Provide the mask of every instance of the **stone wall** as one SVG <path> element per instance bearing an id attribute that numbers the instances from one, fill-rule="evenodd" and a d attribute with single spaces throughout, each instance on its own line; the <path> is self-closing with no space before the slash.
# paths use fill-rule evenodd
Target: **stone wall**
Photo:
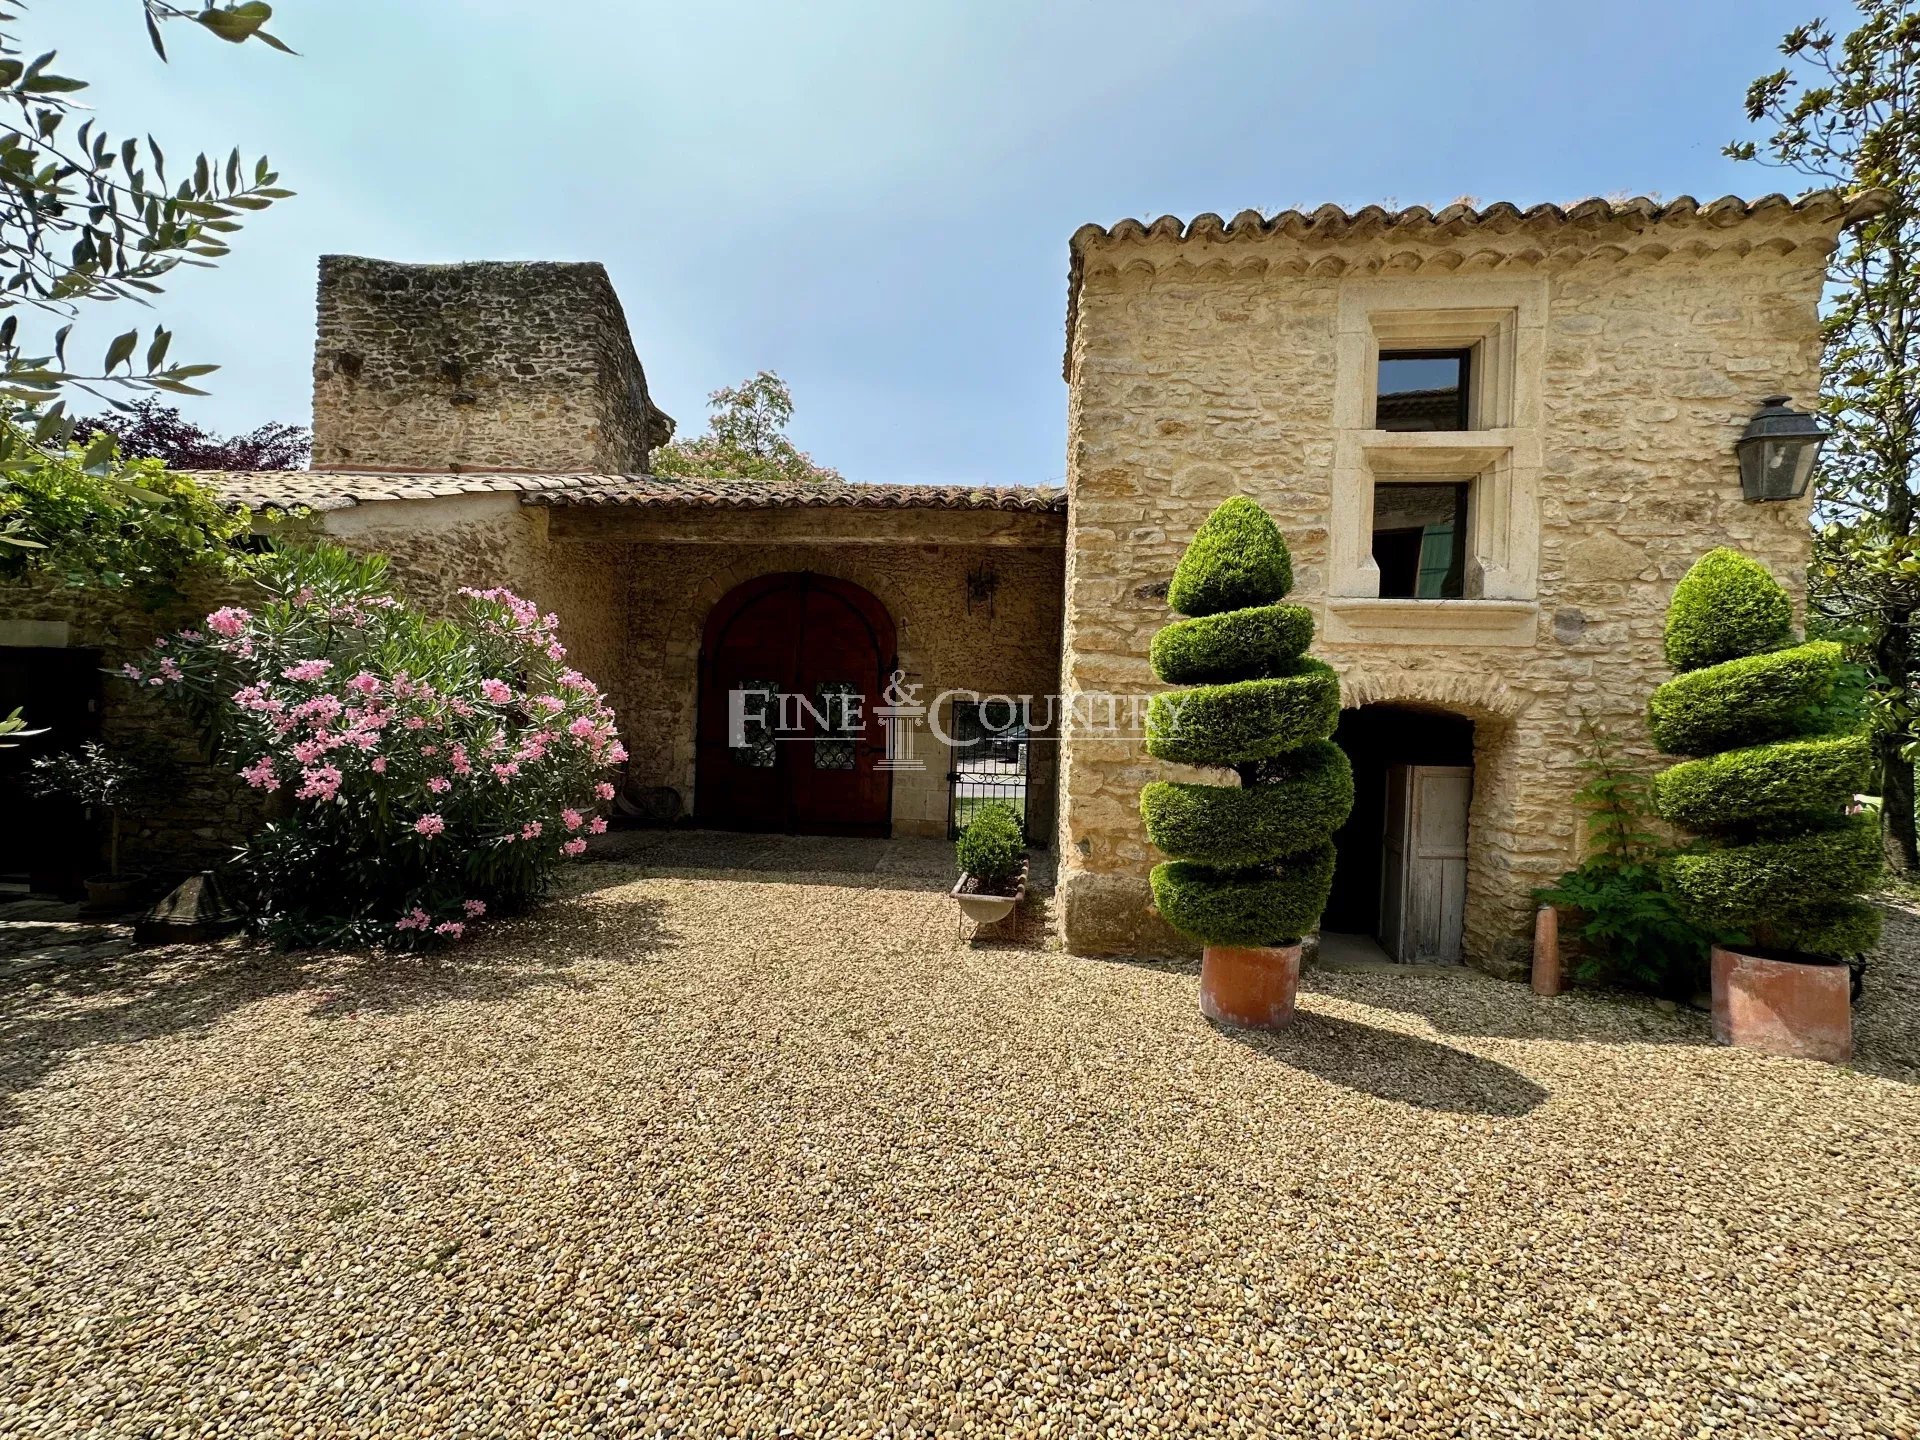
<path id="1" fill-rule="evenodd" d="M 378 502 L 325 512 L 321 517 L 327 538 L 357 550 L 389 556 L 389 574 L 398 590 L 433 613 L 445 613 L 455 602 L 459 588 L 501 585 L 529 595 L 544 576 L 544 512 L 521 504 L 517 495 L 505 494 Z"/>
<path id="2" fill-rule="evenodd" d="M 1281 233 L 1232 241 L 1183 239 L 1170 232 L 1076 239 L 1077 293 L 1071 351 L 1066 666 L 1069 690 L 1155 689 L 1146 659 L 1149 637 L 1167 618 L 1163 587 L 1193 530 L 1219 500 L 1244 492 L 1271 510 L 1294 550 L 1299 598 L 1322 611 L 1321 653 L 1341 672 L 1346 703 L 1407 702 L 1451 710 L 1476 720 L 1476 783 L 1471 807 L 1467 950 L 1471 962 L 1508 969 L 1525 955 L 1531 891 L 1576 860 L 1581 714 L 1615 730 L 1646 760 L 1645 699 L 1666 673 L 1659 643 L 1672 584 L 1705 548 L 1726 543 L 1761 557 L 1799 597 L 1808 549 L 1807 504 L 1749 505 L 1741 496 L 1733 444 L 1764 394 L 1788 393 L 1804 404 L 1817 389 L 1817 297 L 1838 219 L 1773 212 L 1731 224 L 1560 229 L 1531 225 L 1416 241 L 1377 230 L 1321 239 Z M 1485 303 L 1465 290 L 1487 277 L 1520 283 L 1526 297 L 1510 339 L 1534 398 L 1505 426 L 1515 463 L 1536 462 L 1530 504 L 1511 509 L 1519 576 L 1519 597 L 1485 602 L 1457 628 L 1343 630 L 1327 640 L 1330 525 L 1355 506 L 1336 459 L 1365 421 L 1342 395 L 1342 304 L 1356 286 L 1391 283 L 1399 311 Z M 1148 759 L 1137 739 L 1084 739 L 1068 746 L 1062 777 L 1063 922 L 1069 947 L 1085 953 L 1165 950 L 1181 943 L 1146 908 L 1145 873 L 1155 860 L 1136 813 L 1139 786 L 1172 770 Z"/>
<path id="3" fill-rule="evenodd" d="M 650 448 L 669 439 L 673 422 L 651 404 L 621 306 L 603 266 L 596 263 L 482 262 L 452 265 L 411 265 L 350 256 L 324 256 L 320 262 L 314 381 L 314 468 L 615 471 L 645 471 Z"/>
<path id="4" fill-rule="evenodd" d="M 628 642 L 626 547 L 570 543 L 556 550 L 549 537 L 549 509 L 521 504 L 518 496 L 508 494 L 378 502 L 325 513 L 328 536 L 356 549 L 386 554 L 396 589 L 434 614 L 448 613 L 457 603 L 460 588 L 505 586 L 557 615 L 570 663 L 601 685 L 619 707 Z"/>

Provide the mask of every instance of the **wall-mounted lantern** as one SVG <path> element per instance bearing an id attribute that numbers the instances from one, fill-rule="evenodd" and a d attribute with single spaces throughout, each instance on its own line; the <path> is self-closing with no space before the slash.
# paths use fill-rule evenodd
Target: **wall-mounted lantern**
<path id="1" fill-rule="evenodd" d="M 1791 409 L 1787 396 L 1771 396 L 1764 399 L 1762 409 L 1751 419 L 1737 445 L 1744 497 L 1750 501 L 1782 501 L 1800 498 L 1806 493 L 1822 443 L 1829 435 L 1814 416 Z"/>

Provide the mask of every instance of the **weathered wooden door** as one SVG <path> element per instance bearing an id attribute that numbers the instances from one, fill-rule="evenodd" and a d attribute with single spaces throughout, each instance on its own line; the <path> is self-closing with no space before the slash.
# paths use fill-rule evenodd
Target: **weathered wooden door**
<path id="1" fill-rule="evenodd" d="M 844 581 L 805 572 L 760 577 L 737 588 L 716 604 L 708 619 L 702 651 L 696 766 L 695 814 L 704 823 L 731 828 L 811 834 L 887 835 L 890 828 L 891 774 L 876 768 L 885 738 L 874 712 L 895 662 L 894 626 L 884 607 L 868 591 Z"/>
<path id="2" fill-rule="evenodd" d="M 1473 767 L 1393 765 L 1388 769 L 1381 916 L 1383 945 L 1395 959 L 1404 963 L 1459 963 L 1463 958 L 1462 942 L 1466 885 L 1467 831 Z"/>

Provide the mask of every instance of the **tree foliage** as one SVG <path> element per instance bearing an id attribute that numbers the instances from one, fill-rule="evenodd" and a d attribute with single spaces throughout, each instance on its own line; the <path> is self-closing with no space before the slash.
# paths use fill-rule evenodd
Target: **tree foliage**
<path id="1" fill-rule="evenodd" d="M 1679 914 L 1660 877 L 1673 848 L 1653 829 L 1654 807 L 1647 780 L 1626 767 L 1615 737 L 1583 716 L 1580 730 L 1589 750 L 1581 765 L 1589 777 L 1574 798 L 1585 812 L 1586 845 L 1581 863 L 1535 895 L 1537 900 L 1572 910 L 1572 934 L 1582 942 L 1582 954 L 1575 973 L 1583 981 L 1605 980 L 1683 999 L 1700 987 L 1709 939 Z"/>
<path id="2" fill-rule="evenodd" d="M 224 161 L 201 154 L 170 172 L 166 155 L 155 137 L 114 139 L 76 98 L 88 82 L 54 72 L 55 51 L 32 56 L 19 35 L 26 9 L 23 0 L 0 0 L 0 399 L 57 411 L 66 387 L 78 385 L 94 392 L 158 389 L 186 394 L 202 394 L 191 382 L 215 367 L 171 359 L 171 332 L 157 324 L 145 339 L 137 326 L 110 339 L 96 368 L 78 367 L 69 360 L 73 325 L 83 305 L 135 300 L 160 293 L 162 280 L 179 265 L 208 266 L 228 254 L 226 237 L 239 229 L 245 216 L 287 196 L 264 155 L 248 164 L 236 148 Z M 163 60 L 162 26 L 183 20 L 232 43 L 258 40 L 283 50 L 285 46 L 262 27 L 273 12 L 262 0 L 231 0 L 194 9 L 160 0 L 141 0 L 149 37 Z M 22 310 L 38 312 L 56 326 L 42 354 L 20 325 Z"/>
<path id="3" fill-rule="evenodd" d="M 1814 611 L 1825 629 L 1850 638 L 1878 672 L 1877 699 L 1885 709 L 1878 746 L 1891 860 L 1909 870 L 1920 865 L 1915 823 L 1914 758 L 1920 723 L 1920 657 L 1913 629 L 1920 610 L 1920 535 L 1916 535 L 1916 462 L 1920 462 L 1920 107 L 1920 19 L 1911 0 L 1859 0 L 1860 25 L 1840 39 L 1822 20 L 1797 27 L 1781 43 L 1789 64 L 1753 82 L 1745 101 L 1749 121 L 1770 128 L 1764 138 L 1729 144 L 1727 154 L 1785 169 L 1814 185 L 1885 191 L 1886 209 L 1846 230 L 1831 263 L 1823 324 L 1824 348 L 1820 410 L 1832 430 L 1817 476 L 1817 538 L 1810 581 Z"/>
<path id="4" fill-rule="evenodd" d="M 245 517 L 225 513 L 205 490 L 153 460 L 120 454 L 110 427 L 92 426 L 82 447 L 71 447 L 76 422 L 66 413 L 68 391 L 78 389 L 128 412 L 127 395 L 202 394 L 193 382 L 216 367 L 172 358 L 170 330 L 157 323 L 146 336 L 137 325 L 108 340 L 96 367 L 73 362 L 75 326 L 89 308 L 129 301 L 145 306 L 176 266 L 215 264 L 246 216 L 286 196 L 265 156 L 246 163 L 237 148 L 223 161 L 202 154 L 172 169 L 157 138 L 112 138 L 78 99 L 88 82 L 55 71 L 55 51 L 33 55 L 20 35 L 28 12 L 23 0 L 0 0 L 0 576 L 43 566 L 73 581 L 158 592 L 170 591 L 183 571 L 234 563 L 227 542 L 245 528 Z M 234 44 L 255 40 L 282 51 L 288 48 L 264 28 L 273 11 L 263 0 L 211 0 L 199 6 L 140 0 L 149 40 L 164 61 L 163 29 L 178 21 Z"/>
<path id="5" fill-rule="evenodd" d="M 185 418 L 178 409 L 151 396 L 131 402 L 125 413 L 115 411 L 78 418 L 74 436 L 83 442 L 102 432 L 116 440 L 124 460 L 158 459 L 170 470 L 207 471 L 297 470 L 306 468 L 311 455 L 312 435 L 308 427 L 272 421 L 244 434 L 221 437 Z"/>
<path id="6" fill-rule="evenodd" d="M 247 557 L 234 543 L 249 533 L 251 517 L 245 510 L 228 507 L 191 476 L 169 472 L 160 459 L 121 460 L 110 435 L 98 434 L 86 445 L 48 451 L 27 441 L 14 426 L 0 424 L 0 578 L 17 578 L 32 570 L 52 575 L 71 585 L 127 590 L 150 608 L 176 597 L 193 578 L 231 576 L 244 569 Z"/>
<path id="7" fill-rule="evenodd" d="M 706 433 L 686 441 L 675 441 L 654 451 L 650 462 L 653 474 L 667 477 L 697 479 L 738 479 L 785 483 L 840 482 L 844 477 L 836 470 L 817 464 L 785 434 L 795 410 L 789 385 L 773 372 L 764 370 L 738 387 L 723 387 L 708 396 L 712 411 Z"/>

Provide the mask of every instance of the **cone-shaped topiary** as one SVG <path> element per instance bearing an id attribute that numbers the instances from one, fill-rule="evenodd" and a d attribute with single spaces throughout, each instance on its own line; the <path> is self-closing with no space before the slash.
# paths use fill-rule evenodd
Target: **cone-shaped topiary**
<path id="1" fill-rule="evenodd" d="M 1269 604 L 1285 596 L 1292 588 L 1291 556 L 1275 524 L 1258 504 L 1241 495 L 1225 502 L 1201 525 L 1178 565 L 1169 587 L 1168 604 L 1182 615 L 1198 617 Z"/>
<path id="2" fill-rule="evenodd" d="M 1740 552 L 1722 546 L 1703 555 L 1677 585 L 1670 602 L 1664 636 L 1666 659 L 1676 671 L 1685 672 L 1782 647 L 1792 636 L 1792 608 L 1788 596 L 1763 565 Z"/>
<path id="3" fill-rule="evenodd" d="M 1878 830 L 1870 816 L 1848 816 L 1850 798 L 1868 781 L 1871 751 L 1863 736 L 1824 734 L 1816 710 L 1830 698 L 1841 666 L 1841 648 L 1827 641 L 1792 645 L 1791 604 L 1785 592 L 1761 564 L 1726 548 L 1702 556 L 1676 588 L 1668 616 L 1665 649 L 1680 674 L 1654 691 L 1650 707 L 1652 737 L 1668 753 L 1694 757 L 1656 776 L 1655 800 L 1665 820 L 1703 836 L 1703 843 L 1667 861 L 1662 879 L 1687 919 L 1712 935 L 1743 936 L 1751 946 L 1833 957 L 1869 948 L 1878 936 L 1878 913 L 1859 899 L 1881 868 Z"/>
<path id="4" fill-rule="evenodd" d="M 1174 859 L 1153 869 L 1151 883 L 1156 906 L 1171 925 L 1212 945 L 1289 945 L 1316 926 L 1328 896 L 1335 859 L 1331 838 L 1353 807 L 1353 781 L 1347 756 L 1329 741 L 1339 713 L 1338 680 L 1329 666 L 1303 655 L 1313 635 L 1313 615 L 1304 607 L 1280 603 L 1292 586 L 1291 556 L 1271 518 L 1253 501 L 1238 496 L 1224 503 L 1202 524 L 1176 570 L 1168 602 L 1189 618 L 1166 625 L 1152 641 L 1151 660 L 1160 680 L 1195 687 L 1156 696 L 1149 707 L 1146 749 L 1158 759 L 1236 770 L 1238 786 L 1157 782 L 1143 789 L 1141 807 L 1150 841 Z"/>

